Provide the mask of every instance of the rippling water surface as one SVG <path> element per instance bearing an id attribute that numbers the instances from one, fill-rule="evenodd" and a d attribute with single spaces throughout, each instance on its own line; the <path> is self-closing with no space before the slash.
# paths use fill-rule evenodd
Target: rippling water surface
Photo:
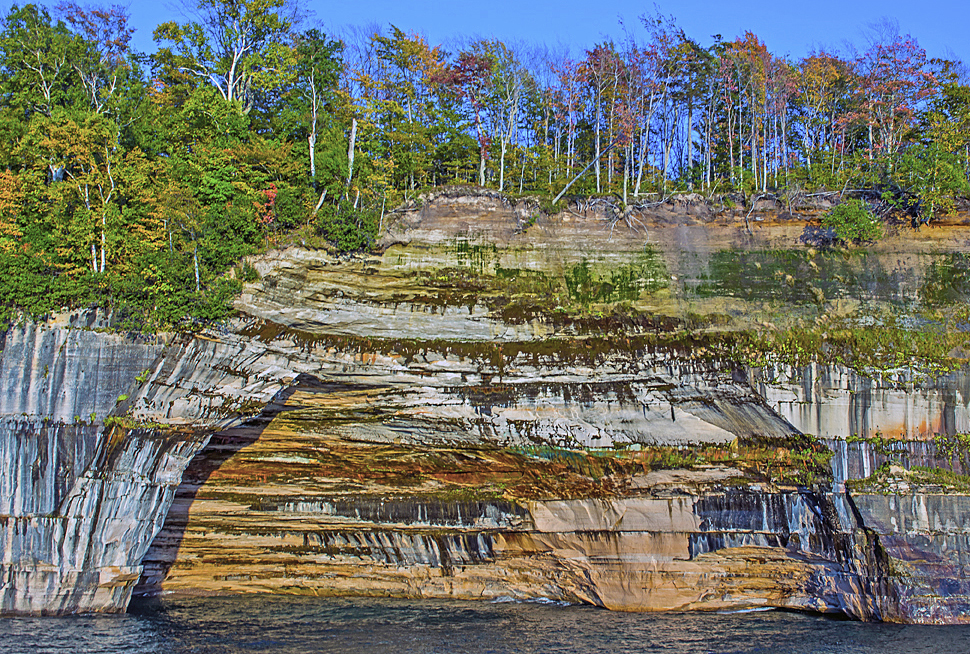
<path id="1" fill-rule="evenodd" d="M 285 654 L 320 652 L 367 653 L 417 652 L 422 653 L 588 653 L 603 652 L 748 653 L 783 654 L 790 653 L 889 654 L 970 652 L 970 626 L 944 627 L 867 624 L 785 612 L 725 614 L 693 613 L 643 614 L 618 613 L 586 607 L 530 603 L 500 603 L 257 596 L 191 599 L 167 599 L 135 604 L 127 615 L 59 618 L 0 618 L 0 653 L 33 654 L 73 652 L 192 653 L 267 652 Z"/>

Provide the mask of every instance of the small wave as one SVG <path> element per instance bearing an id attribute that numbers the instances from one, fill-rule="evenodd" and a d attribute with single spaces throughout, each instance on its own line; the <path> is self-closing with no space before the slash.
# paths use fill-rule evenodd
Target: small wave
<path id="1" fill-rule="evenodd" d="M 525 603 L 563 606 L 563 607 L 572 605 L 572 603 L 565 601 L 552 599 L 547 597 L 543 597 L 524 599 L 517 599 L 510 596 L 500 596 L 490 601 L 492 604 L 511 603 L 521 604 Z"/>
<path id="2" fill-rule="evenodd" d="M 544 597 L 540 597 L 527 600 L 525 602 L 530 603 L 561 606 L 571 606 L 570 602 L 559 600 L 554 600 L 550 598 Z"/>
<path id="3" fill-rule="evenodd" d="M 775 607 L 751 607 L 753 608 L 748 608 L 732 610 L 723 610 L 717 611 L 717 614 L 727 615 L 732 614 L 737 614 L 772 611 L 775 610 Z"/>

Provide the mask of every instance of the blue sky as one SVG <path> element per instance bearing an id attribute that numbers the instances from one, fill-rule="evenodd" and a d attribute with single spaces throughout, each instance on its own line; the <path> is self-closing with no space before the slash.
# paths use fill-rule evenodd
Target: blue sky
<path id="1" fill-rule="evenodd" d="M 970 1 L 966 0 L 861 0 L 724 0 L 717 2 L 701 0 L 664 0 L 656 4 L 664 15 L 672 15 L 685 32 L 703 45 L 711 44 L 711 35 L 719 33 L 729 40 L 749 30 L 758 35 L 773 53 L 802 57 L 814 46 L 840 47 L 847 41 L 864 47 L 866 26 L 885 17 L 898 22 L 901 33 L 914 35 L 930 56 L 954 56 L 970 64 Z M 314 11 L 316 21 L 331 33 L 346 25 L 394 24 L 408 32 L 419 31 L 436 45 L 456 36 L 477 36 L 568 45 L 577 53 L 606 38 L 620 39 L 622 32 L 618 23 L 620 16 L 630 28 L 638 25 L 638 16 L 654 10 L 652 1 L 614 0 L 595 2 L 575 0 L 486 0 L 459 2 L 440 0 L 300 0 L 300 6 Z M 179 18 L 177 2 L 169 0 L 141 1 L 109 0 L 103 4 L 120 4 L 128 7 L 137 30 L 136 47 L 144 52 L 152 50 L 151 30 L 160 22 Z M 3 0 L 2 4 L 9 8 L 11 0 Z"/>

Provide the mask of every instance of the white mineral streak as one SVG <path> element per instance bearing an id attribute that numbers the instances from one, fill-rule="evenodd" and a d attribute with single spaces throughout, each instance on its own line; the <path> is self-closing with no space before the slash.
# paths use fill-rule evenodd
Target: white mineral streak
<path id="1" fill-rule="evenodd" d="M 8 330 L 0 363 L 0 508 L 0 612 L 59 614 L 86 611 L 124 611 L 141 570 L 141 560 L 162 523 L 186 465 L 204 443 L 204 438 L 168 436 L 145 429 L 107 434 L 100 424 L 145 370 L 150 369 L 164 345 L 92 331 L 27 323 Z"/>
<path id="2" fill-rule="evenodd" d="M 712 253 L 730 248 L 789 248 L 801 231 L 794 222 L 753 236 L 688 197 L 657 207 L 649 231 L 611 228 L 608 217 L 567 213 L 530 224 L 537 208 L 508 202 L 493 194 L 429 196 L 421 208 L 399 214 L 383 239 L 383 255 L 346 260 L 294 248 L 256 261 L 262 280 L 247 287 L 237 304 L 241 317 L 216 329 L 163 342 L 96 331 L 110 322 L 97 314 L 78 314 L 47 325 L 27 323 L 9 329 L 0 363 L 0 613 L 123 611 L 138 579 L 140 592 L 282 592 L 476 598 L 552 598 L 626 610 L 711 609 L 772 606 L 844 613 L 857 618 L 926 622 L 966 620 L 970 603 L 965 558 L 970 551 L 967 497 L 895 488 L 884 496 L 845 493 L 845 480 L 870 475 L 886 458 L 864 444 L 833 440 L 835 481 L 831 494 L 754 484 L 743 467 L 652 472 L 622 480 L 630 496 L 523 501 L 469 501 L 437 496 L 433 480 L 407 495 L 383 482 L 325 478 L 314 465 L 332 447 L 454 447 L 451 457 L 486 446 L 636 447 L 711 444 L 728 448 L 741 437 L 772 443 L 806 432 L 830 439 L 881 434 L 921 438 L 970 431 L 970 382 L 965 371 L 924 382 L 901 371 L 873 380 L 835 365 L 750 370 L 683 352 L 627 347 L 617 335 L 583 333 L 574 323 L 502 316 L 472 289 L 467 302 L 439 301 L 426 276 L 454 268 L 495 276 L 501 267 L 556 275 L 594 255 L 599 265 L 624 265 L 654 243 L 665 258 L 663 274 L 678 284 L 702 281 Z M 679 295 L 686 286 L 631 300 L 637 312 L 662 319 L 692 314 L 746 317 L 761 309 L 729 293 L 713 299 Z M 918 253 L 885 252 L 885 262 L 910 261 L 886 298 L 911 303 L 919 291 Z M 170 426 L 167 430 L 101 428 L 109 414 Z M 936 466 L 936 454 L 910 443 L 909 460 Z"/>

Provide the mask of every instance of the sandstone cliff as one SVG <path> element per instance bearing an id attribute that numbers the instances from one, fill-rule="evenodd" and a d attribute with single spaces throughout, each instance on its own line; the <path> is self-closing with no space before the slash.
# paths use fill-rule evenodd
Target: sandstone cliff
<path id="1" fill-rule="evenodd" d="M 914 307 L 955 289 L 953 253 L 966 246 L 959 225 L 897 236 L 866 252 L 835 253 L 814 248 L 808 221 L 790 215 L 717 213 L 689 198 L 658 207 L 651 215 L 613 216 L 579 205 L 550 218 L 529 202 L 514 203 L 494 194 L 445 191 L 395 215 L 385 232 L 382 255 L 346 258 L 291 247 L 254 262 L 262 277 L 238 299 L 239 318 L 217 329 L 155 341 L 92 331 L 93 324 L 11 327 L 0 367 L 5 492 L 3 582 L 4 611 L 122 610 L 140 574 L 137 592 L 273 592 L 475 598 L 554 598 L 625 610 L 710 609 L 773 606 L 845 613 L 855 618 L 931 622 L 964 620 L 968 593 L 961 562 L 966 550 L 962 487 L 904 474 L 908 465 L 962 471 L 961 455 L 938 451 L 936 436 L 966 432 L 970 416 L 966 368 L 861 365 L 857 362 L 754 357 L 737 346 L 754 329 L 896 320 L 914 322 Z"/>

